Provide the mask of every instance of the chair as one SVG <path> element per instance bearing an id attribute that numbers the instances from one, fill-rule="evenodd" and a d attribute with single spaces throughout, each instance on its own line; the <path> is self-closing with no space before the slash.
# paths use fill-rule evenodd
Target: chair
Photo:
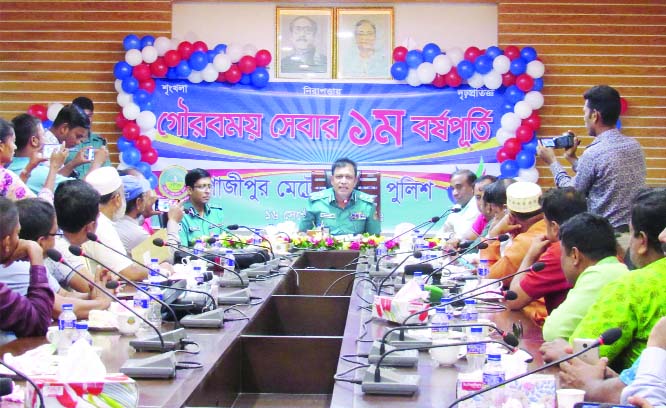
<path id="1" fill-rule="evenodd" d="M 381 216 L 381 210 L 380 206 L 381 202 L 381 173 L 374 171 L 360 171 L 358 184 L 355 189 L 374 196 L 378 215 Z M 322 170 L 313 170 L 311 174 L 311 191 L 314 192 L 326 189 L 330 187 L 329 177 L 326 171 Z"/>

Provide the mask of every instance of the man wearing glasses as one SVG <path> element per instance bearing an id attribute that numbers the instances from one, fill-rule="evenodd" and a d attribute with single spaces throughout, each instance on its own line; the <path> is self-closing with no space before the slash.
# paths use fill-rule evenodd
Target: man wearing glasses
<path id="1" fill-rule="evenodd" d="M 345 52 L 344 61 L 341 68 L 343 75 L 348 77 L 371 78 L 380 78 L 389 76 L 390 65 L 388 55 L 382 50 L 377 47 L 377 29 L 375 24 L 371 20 L 363 19 L 357 22 L 354 27 L 354 38 L 355 46 L 351 47 Z"/>
<path id="2" fill-rule="evenodd" d="M 327 70 L 327 63 L 326 56 L 319 53 L 316 48 L 315 43 L 317 32 L 317 24 L 312 18 L 305 16 L 299 16 L 292 20 L 289 26 L 291 38 L 291 53 L 287 52 L 288 56 L 281 59 L 281 71 L 287 73 L 311 72 L 316 73 L 325 73 Z M 289 51 L 285 46 L 284 51 Z"/>
<path id="3" fill-rule="evenodd" d="M 186 246 L 193 246 L 196 241 L 199 237 L 211 237 L 216 234 L 220 234 L 223 232 L 222 225 L 223 213 L 222 208 L 218 205 L 210 203 L 212 185 L 211 176 L 207 171 L 199 168 L 196 168 L 189 171 L 185 177 L 185 183 L 189 197 L 188 201 L 184 203 L 183 208 L 185 214 L 182 219 L 180 225 L 180 244 Z"/>

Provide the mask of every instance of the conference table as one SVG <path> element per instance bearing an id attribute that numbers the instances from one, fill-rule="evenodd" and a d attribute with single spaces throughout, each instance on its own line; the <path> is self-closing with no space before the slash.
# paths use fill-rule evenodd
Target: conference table
<path id="1" fill-rule="evenodd" d="M 421 375 L 419 390 L 411 396 L 364 395 L 359 385 L 334 381 L 333 375 L 353 367 L 340 356 L 367 353 L 373 339 L 379 338 L 390 325 L 381 320 L 372 319 L 366 302 L 371 299 L 371 284 L 353 275 L 359 255 L 359 251 L 305 251 L 291 258 L 289 267 L 283 267 L 268 279 L 251 283 L 252 304 L 235 306 L 225 313 L 224 329 L 186 329 L 187 339 L 197 343 L 201 352 L 197 354 L 178 353 L 177 359 L 201 363 L 202 368 L 178 371 L 173 379 L 138 379 L 140 407 L 378 407 L 408 406 L 413 407 L 445 406 L 454 400 L 458 367 L 438 367 L 427 352 L 420 352 L 418 368 L 404 369 Z M 116 332 L 93 332 L 94 344 L 103 346 L 101 357 L 109 373 L 117 372 L 127 359 L 149 357 L 156 353 L 136 352 L 128 345 L 133 336 L 123 336 Z M 484 315 L 502 329 L 510 332 L 513 322 L 521 321 L 523 332 L 520 345 L 535 357 L 535 364 L 541 364 L 538 348 L 542 342 L 541 331 L 528 317 L 520 312 L 503 311 Z M 0 347 L 0 356 L 7 352 L 17 355 L 47 342 L 44 337 L 19 339 Z M 164 323 L 162 332 L 173 329 L 173 323 Z M 362 368 L 355 377 L 351 373 L 348 378 L 362 378 Z"/>

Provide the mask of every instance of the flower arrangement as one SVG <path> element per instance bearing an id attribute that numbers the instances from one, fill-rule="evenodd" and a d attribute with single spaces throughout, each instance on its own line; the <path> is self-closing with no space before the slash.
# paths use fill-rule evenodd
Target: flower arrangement
<path id="1" fill-rule="evenodd" d="M 437 247 L 439 247 L 441 243 L 441 239 L 439 238 L 434 237 L 432 238 L 426 238 L 426 242 L 428 243 L 428 248 L 431 249 Z"/>
<path id="2" fill-rule="evenodd" d="M 298 236 L 292 238 L 291 243 L 294 248 L 301 249 L 319 249 L 338 250 L 343 249 L 343 242 L 339 240 L 334 237 L 328 237 L 322 238 L 299 234 Z"/>

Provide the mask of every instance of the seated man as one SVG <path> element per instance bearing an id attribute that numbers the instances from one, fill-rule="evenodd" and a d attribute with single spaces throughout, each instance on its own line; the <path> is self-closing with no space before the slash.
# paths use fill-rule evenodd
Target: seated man
<path id="1" fill-rule="evenodd" d="M 94 152 L 94 162 L 99 163 L 99 165 L 92 166 L 90 162 L 85 162 L 77 166 L 72 173 L 72 177 L 82 178 L 92 169 L 99 167 L 106 167 L 111 165 L 108 155 L 106 139 L 90 130 L 87 139 L 83 140 L 79 145 L 71 149 L 65 163 L 68 163 L 76 159 L 80 151 L 88 151 L 92 149 Z M 94 109 L 94 104 L 92 100 L 84 96 L 79 96 L 71 102 L 80 108 L 89 118 L 91 127 L 93 123 Z"/>
<path id="2" fill-rule="evenodd" d="M 566 296 L 566 300 L 550 314 L 543 327 L 543 337 L 545 341 L 552 341 L 558 338 L 568 339 L 599 295 L 603 286 L 623 276 L 628 270 L 626 266 L 618 261 L 616 254 L 616 242 L 613 228 L 605 218 L 588 213 L 583 213 L 573 217 L 559 227 L 559 235 L 562 248 L 561 259 L 562 268 L 567 281 L 574 286 Z"/>
<path id="3" fill-rule="evenodd" d="M 185 183 L 189 199 L 183 206 L 185 214 L 180 222 L 180 245 L 192 247 L 196 240 L 201 236 L 211 237 L 216 234 L 221 234 L 223 230 L 222 222 L 223 218 L 223 210 L 218 204 L 210 203 L 212 187 L 211 175 L 205 170 L 198 168 L 188 171 L 185 177 Z M 196 214 L 189 214 L 191 210 Z"/>
<path id="4" fill-rule="evenodd" d="M 12 331 L 17 337 L 45 335 L 48 327 L 51 322 L 51 312 L 54 301 L 54 295 L 48 284 L 46 269 L 43 264 L 42 250 L 37 243 L 19 239 L 20 226 L 17 208 L 13 202 L 6 198 L 0 196 L 0 264 L 7 266 L 11 265 L 15 260 L 26 259 L 30 262 L 29 271 L 30 275 L 27 295 L 23 296 L 13 291 L 0 279 L 0 331 Z M 0 339 L 5 336 L 0 335 Z"/>
<path id="5" fill-rule="evenodd" d="M 506 188 L 516 181 L 512 179 L 500 179 L 485 187 L 483 193 L 483 201 L 485 205 L 485 210 L 488 214 L 488 223 L 480 238 L 488 238 L 493 228 L 497 227 L 507 214 L 506 203 Z M 502 246 L 493 246 L 490 250 L 482 248 L 479 252 L 479 258 L 487 260 L 490 266 L 494 265 L 500 257 L 503 250 Z"/>
<path id="6" fill-rule="evenodd" d="M 324 227 L 329 229 L 330 234 L 336 235 L 369 233 L 377 235 L 381 233 L 381 227 L 373 196 L 355 189 L 359 179 L 356 163 L 347 158 L 340 158 L 332 165 L 330 180 L 332 187 L 325 190 L 312 193 L 309 198 L 305 216 L 300 223 L 299 230 L 303 232 L 309 230 Z"/>
<path id="7" fill-rule="evenodd" d="M 472 225 L 462 236 L 462 240 L 476 241 L 487 234 L 489 227 L 489 222 L 492 218 L 492 214 L 483 199 L 484 189 L 491 184 L 497 181 L 497 177 L 490 175 L 485 175 L 475 180 L 474 186 L 474 201 L 479 212 L 479 214 Z M 454 239 L 448 242 L 451 246 L 455 247 L 459 244 L 459 240 Z"/>
<path id="8" fill-rule="evenodd" d="M 92 171 L 86 177 L 85 181 L 93 187 L 100 195 L 99 216 L 97 220 L 97 227 L 96 232 L 98 239 L 101 243 L 88 241 L 82 244 L 84 250 L 94 261 L 88 260 L 89 270 L 95 271 L 99 261 L 100 266 L 105 266 L 131 280 L 139 281 L 147 278 L 149 270 L 134 263 L 128 256 L 118 234 L 113 225 L 113 221 L 117 221 L 125 214 L 126 202 L 122 181 L 116 169 L 112 167 L 103 167 Z M 108 248 L 106 246 L 112 247 L 115 251 Z"/>
<path id="9" fill-rule="evenodd" d="M 447 218 L 440 232 L 441 237 L 447 241 L 454 240 L 459 241 L 467 231 L 471 229 L 473 225 L 480 213 L 476 201 L 471 199 L 474 197 L 474 188 L 477 177 L 472 171 L 465 169 L 460 169 L 451 174 L 450 184 L 453 189 L 453 195 L 456 205 L 460 206 L 461 211 L 456 213 L 450 213 Z"/>
<path id="10" fill-rule="evenodd" d="M 574 189 L 570 188 L 554 188 L 547 191 L 543 194 L 540 200 L 546 223 L 546 235 L 536 236 L 517 270 L 527 269 L 531 265 L 537 261 L 545 263 L 545 268 L 538 272 L 529 272 L 515 276 L 509 288 L 517 294 L 517 299 L 507 301 L 507 306 L 514 310 L 520 309 L 533 301 L 544 297 L 546 309 L 549 314 L 564 301 L 571 286 L 567 280 L 561 266 L 561 250 L 558 236 L 560 226 L 571 217 L 586 211 L 587 205 L 585 197 Z"/>

